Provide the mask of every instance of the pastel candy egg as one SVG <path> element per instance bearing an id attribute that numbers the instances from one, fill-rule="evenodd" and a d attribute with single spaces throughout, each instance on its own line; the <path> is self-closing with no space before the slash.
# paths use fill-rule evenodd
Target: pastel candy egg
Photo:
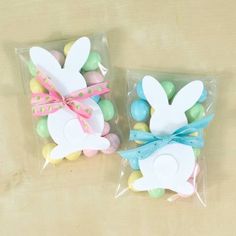
<path id="1" fill-rule="evenodd" d="M 206 89 L 204 88 L 202 93 L 198 101 L 200 103 L 201 103 L 205 102 L 208 96 L 208 93 Z"/>
<path id="2" fill-rule="evenodd" d="M 98 103 L 99 106 L 102 111 L 104 118 L 105 121 L 109 121 L 110 120 L 114 117 L 115 113 L 114 107 L 111 101 L 106 99 L 102 99 L 104 100 L 100 100 Z"/>
<path id="3" fill-rule="evenodd" d="M 35 65 L 34 65 L 32 61 L 29 61 L 27 64 L 30 74 L 34 77 L 37 75 L 37 69 Z"/>
<path id="4" fill-rule="evenodd" d="M 132 183 L 138 179 L 142 177 L 142 175 L 141 171 L 133 171 L 130 175 L 128 179 L 128 186 L 130 190 L 135 191 L 137 191 L 132 187 Z"/>
<path id="5" fill-rule="evenodd" d="M 83 70 L 85 71 L 89 71 L 96 70 L 99 66 L 100 61 L 101 63 L 101 57 L 99 53 L 95 51 L 94 51 L 90 52 L 90 53 L 86 62 L 83 67 Z"/>
<path id="6" fill-rule="evenodd" d="M 147 132 L 149 131 L 149 128 L 146 123 L 142 122 L 139 122 L 135 124 L 133 128 L 133 129 Z"/>
<path id="7" fill-rule="evenodd" d="M 146 98 L 144 94 L 142 84 L 142 80 L 140 80 L 137 84 L 136 88 L 136 92 L 139 97 L 140 98 L 146 100 Z"/>
<path id="8" fill-rule="evenodd" d="M 83 154 L 87 157 L 91 157 L 95 156 L 98 152 L 98 150 L 94 150 L 86 149 L 87 150 L 83 150 Z"/>
<path id="9" fill-rule="evenodd" d="M 104 138 L 108 139 L 110 142 L 110 147 L 108 149 L 104 150 L 101 151 L 105 154 L 111 154 L 115 152 L 116 152 L 120 145 L 120 141 L 119 137 L 115 134 L 113 133 L 111 133 L 104 136 Z"/>
<path id="10" fill-rule="evenodd" d="M 195 133 L 191 133 L 190 135 L 196 137 L 199 135 L 198 132 L 193 132 Z"/>
<path id="11" fill-rule="evenodd" d="M 130 162 L 129 163 L 132 169 L 135 170 L 139 170 L 140 169 L 138 160 L 136 159 L 132 159 L 128 161 Z"/>
<path id="12" fill-rule="evenodd" d="M 67 55 L 70 49 L 74 43 L 74 41 L 72 41 L 68 43 L 64 46 L 64 53 L 67 57 Z"/>
<path id="13" fill-rule="evenodd" d="M 84 78 L 85 78 L 88 85 L 91 85 L 103 82 L 104 80 L 104 78 L 102 74 L 96 71 L 89 71 L 91 72 L 87 72 L 83 74 Z"/>
<path id="14" fill-rule="evenodd" d="M 43 138 L 49 138 L 50 136 L 48 129 L 47 122 L 47 117 L 43 117 L 39 119 L 37 123 L 36 130 L 38 135 Z"/>
<path id="15" fill-rule="evenodd" d="M 194 121 L 198 120 L 205 116 L 205 110 L 202 104 L 198 103 L 197 102 L 194 106 L 187 111 L 186 110 L 186 115 L 189 123 L 193 122 Z"/>
<path id="16" fill-rule="evenodd" d="M 57 146 L 55 143 L 48 143 L 45 145 L 44 146 L 42 150 L 43 157 L 50 163 L 53 164 L 58 164 L 63 160 L 61 159 L 52 159 L 50 156 L 51 151 Z"/>
<path id="17" fill-rule="evenodd" d="M 131 116 L 132 116 L 134 120 L 139 121 L 144 121 L 148 119 L 150 112 L 150 107 L 148 103 L 144 100 L 143 99 L 140 99 L 133 101 L 131 105 Z"/>
<path id="18" fill-rule="evenodd" d="M 90 97 L 97 103 L 98 103 L 101 97 L 98 95 L 94 95 L 96 96 Z"/>
<path id="19" fill-rule="evenodd" d="M 176 91 L 176 87 L 175 86 L 172 82 L 168 81 L 162 81 L 161 84 L 165 91 L 169 100 L 173 97 Z"/>
<path id="20" fill-rule="evenodd" d="M 140 122 L 136 123 L 133 127 L 134 130 L 137 130 L 147 132 L 149 131 L 149 128 L 147 124 L 143 122 Z M 138 141 L 134 141 L 138 144 L 142 144 L 144 142 Z"/>
<path id="21" fill-rule="evenodd" d="M 108 122 L 104 122 L 104 128 L 102 133 L 102 137 L 103 136 L 107 135 L 110 131 L 110 124 Z"/>
<path id="22" fill-rule="evenodd" d="M 65 61 L 65 56 L 60 51 L 52 50 L 50 51 L 53 56 L 54 56 L 61 66 L 63 66 Z"/>
<path id="23" fill-rule="evenodd" d="M 32 93 L 45 93 L 46 91 L 46 89 L 35 79 L 37 78 L 32 78 L 30 81 L 30 89 Z"/>
<path id="24" fill-rule="evenodd" d="M 162 197 L 165 193 L 165 189 L 159 188 L 151 190 L 149 190 L 148 193 L 150 197 L 154 198 L 158 198 Z"/>
<path id="25" fill-rule="evenodd" d="M 73 161 L 78 159 L 81 155 L 81 151 L 79 151 L 74 153 L 73 153 L 66 156 L 65 158 L 68 160 Z"/>

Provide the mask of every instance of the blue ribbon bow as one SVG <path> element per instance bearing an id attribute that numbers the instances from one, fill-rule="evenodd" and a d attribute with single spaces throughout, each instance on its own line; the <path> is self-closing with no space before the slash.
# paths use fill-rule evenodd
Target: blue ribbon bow
<path id="1" fill-rule="evenodd" d="M 157 150 L 163 147 L 168 144 L 175 143 L 179 143 L 191 146 L 194 148 L 202 148 L 204 145 L 204 140 L 201 132 L 213 119 L 214 115 L 210 115 L 198 121 L 196 121 L 180 128 L 172 134 L 164 136 L 155 135 L 151 133 L 135 130 L 131 130 L 129 140 L 132 141 L 140 141 L 144 143 L 143 145 L 137 148 L 132 149 L 124 151 L 120 151 L 119 153 L 124 159 L 128 159 L 129 161 L 142 160 L 147 158 Z M 198 136 L 192 136 L 190 135 L 196 132 L 200 132 Z"/>

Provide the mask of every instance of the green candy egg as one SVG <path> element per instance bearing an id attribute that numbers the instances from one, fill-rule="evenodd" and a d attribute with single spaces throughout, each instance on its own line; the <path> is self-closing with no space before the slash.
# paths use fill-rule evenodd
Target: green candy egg
<path id="1" fill-rule="evenodd" d="M 165 91 L 169 100 L 173 97 L 176 91 L 176 89 L 175 84 L 169 81 L 162 81 L 161 84 Z"/>
<path id="2" fill-rule="evenodd" d="M 189 123 L 193 122 L 194 121 L 198 120 L 204 117 L 205 115 L 205 110 L 202 104 L 198 103 L 197 102 L 194 106 L 187 111 L 186 110 L 186 115 Z"/>
<path id="3" fill-rule="evenodd" d="M 49 138 L 50 136 L 48 129 L 47 122 L 47 117 L 42 117 L 44 118 L 40 118 L 37 123 L 36 130 L 38 135 L 43 138 Z"/>
<path id="4" fill-rule="evenodd" d="M 102 99 L 104 100 L 100 100 L 98 104 L 100 108 L 102 111 L 104 118 L 105 121 L 109 121 L 110 120 L 114 117 L 115 113 L 114 107 L 111 101 L 106 99 Z"/>
<path id="5" fill-rule="evenodd" d="M 27 65 L 30 73 L 34 78 L 37 74 L 37 70 L 36 67 L 33 63 L 32 61 L 29 61 Z"/>
<path id="6" fill-rule="evenodd" d="M 159 188 L 151 190 L 149 190 L 148 193 L 150 197 L 154 198 L 158 198 L 162 197 L 165 193 L 165 189 Z"/>
<path id="7" fill-rule="evenodd" d="M 90 53 L 87 60 L 82 69 L 85 71 L 91 71 L 96 70 L 99 66 L 100 61 L 101 63 L 101 57 L 99 53 L 95 51 L 94 51 L 90 52 Z"/>

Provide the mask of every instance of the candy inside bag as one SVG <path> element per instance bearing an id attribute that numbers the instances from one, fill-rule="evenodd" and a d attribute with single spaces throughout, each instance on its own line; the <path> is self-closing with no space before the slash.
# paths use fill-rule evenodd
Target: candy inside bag
<path id="1" fill-rule="evenodd" d="M 115 103 L 112 99 L 110 84 L 111 75 L 106 38 L 104 35 L 93 35 L 89 37 L 81 37 L 74 40 L 64 40 L 42 44 L 23 49 L 17 49 L 20 60 L 21 71 L 25 89 L 31 101 L 32 111 L 34 118 L 36 132 L 43 144 L 41 148 L 41 155 L 45 158 L 44 168 L 49 164 L 57 165 L 64 160 L 73 161 L 82 156 L 91 157 L 100 152 L 106 154 L 114 153 L 119 147 L 120 143 L 120 139 L 116 128 L 115 121 L 117 118 Z"/>
<path id="2" fill-rule="evenodd" d="M 200 76 L 150 72 L 140 71 L 128 71 L 126 77 L 128 88 L 128 101 L 127 110 L 129 119 L 130 133 L 130 146 L 126 150 L 118 152 L 123 159 L 120 181 L 116 196 L 122 195 L 125 191 L 130 190 L 136 192 L 147 192 L 150 197 L 159 198 L 163 196 L 167 193 L 169 201 L 173 201 L 179 198 L 186 198 L 192 196 L 196 196 L 204 206 L 205 204 L 204 183 L 204 157 L 202 150 L 204 143 L 203 131 L 213 119 L 213 102 L 215 94 L 215 79 L 209 76 Z"/>

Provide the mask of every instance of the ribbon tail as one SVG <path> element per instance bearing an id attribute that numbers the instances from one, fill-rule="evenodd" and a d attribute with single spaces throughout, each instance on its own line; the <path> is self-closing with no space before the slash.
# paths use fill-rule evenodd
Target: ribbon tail
<path id="1" fill-rule="evenodd" d="M 45 116 L 51 113 L 53 113 L 62 108 L 63 108 L 63 104 L 59 102 L 56 103 L 44 104 L 33 105 L 32 107 L 32 111 L 34 116 Z"/>
<path id="2" fill-rule="evenodd" d="M 147 143 L 145 142 L 151 142 L 157 140 L 157 137 L 154 135 L 148 132 L 141 131 L 135 130 L 131 130 L 130 132 L 129 141 L 139 141 Z"/>
<path id="3" fill-rule="evenodd" d="M 207 116 L 204 118 L 200 120 L 193 123 L 193 127 L 197 129 L 202 129 L 206 128 L 213 119 L 214 118 L 214 114 L 210 114 L 212 115 Z"/>
<path id="4" fill-rule="evenodd" d="M 72 110 L 80 116 L 82 116 L 82 117 L 87 119 L 91 117 L 92 113 L 92 108 L 91 108 L 88 106 L 78 101 L 74 100 L 70 102 L 70 106 L 69 104 L 71 110 Z"/>
<path id="5" fill-rule="evenodd" d="M 79 90 L 72 93 L 71 93 L 69 98 L 74 101 L 79 101 L 84 100 L 93 96 L 100 95 L 110 92 L 110 89 L 108 87 L 108 82 L 103 82 L 98 84 L 92 85 L 90 86 Z"/>
<path id="6" fill-rule="evenodd" d="M 178 143 L 179 143 L 190 146 L 194 148 L 202 148 L 204 145 L 204 140 L 202 136 L 196 136 L 198 137 L 190 136 L 183 136 L 185 137 L 179 136 L 175 136 L 173 140 L 174 141 Z"/>
<path id="7" fill-rule="evenodd" d="M 46 93 L 33 93 L 31 97 L 31 104 L 34 105 L 38 104 L 41 105 L 41 104 L 50 103 L 55 101 L 54 98 L 50 95 Z"/>
<path id="8" fill-rule="evenodd" d="M 213 119 L 214 118 L 214 114 L 212 114 L 198 121 L 196 121 L 185 126 L 180 128 L 173 133 L 176 135 L 185 135 L 190 134 L 203 129 L 206 128 Z"/>

